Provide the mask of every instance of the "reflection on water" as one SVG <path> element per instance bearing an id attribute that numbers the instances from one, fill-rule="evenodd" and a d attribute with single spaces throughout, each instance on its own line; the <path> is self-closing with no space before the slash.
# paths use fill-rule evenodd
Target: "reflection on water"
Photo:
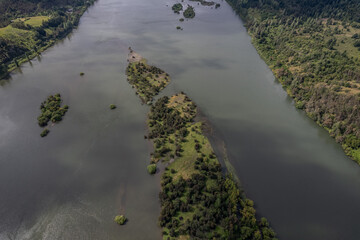
<path id="1" fill-rule="evenodd" d="M 360 231 L 356 224 L 360 211 L 359 203 L 360 168 L 346 157 L 341 149 L 328 135 L 300 111 L 296 110 L 284 91 L 254 49 L 242 23 L 229 6 L 222 2 L 219 10 L 195 5 L 196 18 L 182 23 L 178 21 L 179 16 L 171 12 L 172 1 L 116 0 L 99 0 L 82 18 L 78 29 L 69 37 L 43 53 L 41 57 L 22 67 L 23 74 L 14 73 L 10 82 L 1 82 L 0 101 L 0 239 L 161 239 L 161 231 L 156 224 L 159 213 L 159 176 L 149 176 L 146 171 L 150 151 L 143 137 L 146 130 L 145 121 L 148 108 L 142 105 L 125 78 L 126 58 L 129 45 L 148 59 L 149 63 L 165 70 L 172 76 L 172 82 L 162 94 L 184 91 L 194 100 L 214 126 L 219 137 L 225 141 L 229 157 L 248 196 L 254 200 L 259 213 L 268 218 L 282 239 L 316 240 L 321 239 L 360 239 Z M 36 119 L 39 113 L 39 105 L 49 95 L 59 92 L 70 108 L 63 121 L 51 130 L 51 134 L 45 138 L 40 138 Z M 124 226 L 118 226 L 112 219 L 120 213 L 125 214 L 130 221 Z M 116 103 L 117 109 L 111 112 L 108 107 Z M 175 30 L 180 24 L 184 31 Z"/>

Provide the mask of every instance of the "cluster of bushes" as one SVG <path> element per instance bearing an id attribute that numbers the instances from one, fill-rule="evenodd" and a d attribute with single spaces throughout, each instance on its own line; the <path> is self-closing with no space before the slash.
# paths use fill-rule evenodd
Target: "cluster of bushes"
<path id="1" fill-rule="evenodd" d="M 66 105 L 65 104 L 62 108 L 61 106 L 61 102 L 62 102 L 60 94 L 59 93 L 54 95 L 49 96 L 46 101 L 42 102 L 40 107 L 41 113 L 39 117 L 38 118 L 38 122 L 39 126 L 43 127 L 47 125 L 49 121 L 56 122 L 58 122 L 62 120 L 62 118 L 68 110 L 68 106 Z"/>
<path id="2" fill-rule="evenodd" d="M 348 32 L 355 31 L 360 24 L 360 2 L 352 0 L 345 0 L 340 3 L 336 1 L 315 1 L 311 4 L 307 1 L 281 0 L 267 1 L 262 4 L 257 0 L 240 1 L 234 0 L 227 0 L 246 20 L 248 30 L 258 51 L 271 68 L 281 83 L 286 87 L 287 91 L 294 99 L 297 107 L 305 110 L 309 117 L 325 128 L 343 147 L 347 154 L 360 163 L 360 146 L 356 143 L 360 142 L 360 93 L 359 89 L 360 79 L 360 64 L 358 54 L 353 54 L 356 48 L 351 52 L 341 50 L 341 46 L 348 44 L 346 48 L 357 47 L 358 33 L 349 36 Z M 324 22 L 324 18 L 329 19 Z"/>
<path id="3" fill-rule="evenodd" d="M 135 87 L 136 87 L 137 93 L 142 99 L 146 103 L 151 102 L 154 96 L 156 95 L 168 84 L 169 80 L 168 75 L 162 70 L 154 66 L 150 66 L 144 63 L 140 62 L 130 63 L 127 68 L 126 71 L 128 78 L 129 83 Z"/>
<path id="4" fill-rule="evenodd" d="M 189 5 L 188 6 L 183 13 L 183 16 L 186 18 L 194 18 L 195 16 L 195 11 L 193 7 Z"/>
<path id="5" fill-rule="evenodd" d="M 62 101 L 59 93 L 54 95 L 49 96 L 46 101 L 42 102 L 40 106 L 41 113 L 39 117 L 37 118 L 39 126 L 42 127 L 47 126 L 49 121 L 54 122 L 58 122 L 62 120 L 62 118 L 68 110 L 68 105 L 61 106 Z M 41 132 L 40 136 L 43 137 L 47 136 L 50 131 L 46 128 Z"/>
<path id="6" fill-rule="evenodd" d="M 179 12 L 183 10 L 183 7 L 181 3 L 177 3 L 172 6 L 172 11 L 173 9 L 174 13 L 181 13 Z"/>

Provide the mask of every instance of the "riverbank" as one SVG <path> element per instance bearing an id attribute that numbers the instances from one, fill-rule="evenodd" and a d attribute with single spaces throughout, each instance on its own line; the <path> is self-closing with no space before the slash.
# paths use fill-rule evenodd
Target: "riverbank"
<path id="1" fill-rule="evenodd" d="M 6 78 L 10 73 L 19 67 L 24 63 L 29 62 L 36 57 L 72 32 L 72 30 L 78 26 L 81 17 L 85 12 L 96 0 L 91 0 L 89 1 L 82 1 L 83 5 L 61 8 L 55 5 L 53 10 L 33 13 L 27 13 L 18 18 L 12 20 L 12 23 L 0 29 L 0 40 L 1 50 L 3 53 L 0 57 L 0 79 Z M 36 16 L 32 16 L 35 14 L 39 14 Z"/>
<path id="2" fill-rule="evenodd" d="M 296 108 L 304 110 L 308 116 L 329 133 L 342 147 L 347 155 L 360 165 L 360 87 L 359 83 L 360 77 L 360 61 L 356 44 L 356 37 L 360 32 L 359 28 L 355 21 L 350 19 L 354 13 L 346 12 L 343 17 L 325 18 L 314 17 L 307 12 L 302 11 L 302 7 L 295 8 L 298 15 L 304 17 L 297 19 L 292 13 L 282 14 L 281 9 L 276 8 L 270 4 L 262 7 L 256 5 L 246 4 L 237 5 L 233 0 L 227 1 L 246 23 L 247 30 L 257 51 L 269 67 L 290 96 L 294 99 Z M 332 13 L 319 9 L 315 5 L 313 11 L 325 16 Z M 348 7 L 349 3 L 339 8 L 339 12 Z M 286 4 L 282 10 L 288 11 Z"/>
<path id="3" fill-rule="evenodd" d="M 147 121 L 149 133 L 145 138 L 149 139 L 153 144 L 154 151 L 151 155 L 150 166 L 155 166 L 160 162 L 166 166 L 161 178 L 162 189 L 160 193 L 161 211 L 159 223 L 163 230 L 163 239 L 180 239 L 203 238 L 209 239 L 252 238 L 276 239 L 273 231 L 264 217 L 257 221 L 253 202 L 245 197 L 233 179 L 232 175 L 223 175 L 220 164 L 208 139 L 203 133 L 204 123 L 197 118 L 197 106 L 190 98 L 183 93 L 179 93 L 170 97 L 164 96 L 157 100 L 151 107 Z M 154 80 L 142 78 L 138 71 L 139 64 L 147 64 L 141 56 L 130 49 L 127 72 L 128 76 L 130 71 L 132 77 L 129 82 L 136 88 L 140 98 L 143 99 Z M 149 96 L 154 96 L 151 90 Z M 141 79 L 142 84 L 138 85 Z M 151 174 L 155 173 L 154 169 Z"/>

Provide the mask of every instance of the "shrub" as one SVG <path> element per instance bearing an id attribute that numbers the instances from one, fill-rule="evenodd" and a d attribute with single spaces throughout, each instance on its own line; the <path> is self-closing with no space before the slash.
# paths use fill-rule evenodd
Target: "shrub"
<path id="1" fill-rule="evenodd" d="M 114 221 L 120 225 L 124 225 L 127 220 L 127 218 L 123 215 L 117 215 L 114 220 Z"/>
<path id="2" fill-rule="evenodd" d="M 192 6 L 188 6 L 186 10 L 184 11 L 183 16 L 186 18 L 194 18 L 195 16 L 195 12 L 193 7 Z"/>
<path id="3" fill-rule="evenodd" d="M 147 166 L 148 173 L 151 174 L 155 174 L 156 172 L 156 168 L 157 168 L 156 164 L 151 164 Z"/>
<path id="4" fill-rule="evenodd" d="M 112 104 L 109 106 L 111 110 L 112 110 L 116 108 L 116 105 Z"/>
<path id="5" fill-rule="evenodd" d="M 81 71 L 80 76 L 84 76 L 85 74 L 86 73 L 82 72 Z"/>
<path id="6" fill-rule="evenodd" d="M 50 131 L 46 128 L 41 132 L 40 136 L 43 137 L 47 136 Z"/>

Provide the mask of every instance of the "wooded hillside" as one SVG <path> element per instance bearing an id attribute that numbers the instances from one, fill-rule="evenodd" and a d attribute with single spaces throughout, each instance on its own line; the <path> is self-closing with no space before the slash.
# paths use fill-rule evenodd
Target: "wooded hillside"
<path id="1" fill-rule="evenodd" d="M 275 75 L 294 99 L 297 108 L 305 110 L 309 117 L 325 128 L 343 147 L 346 153 L 360 164 L 360 14 L 360 1 L 355 0 L 227 0 L 244 19 L 249 32 L 258 51 L 271 68 Z"/>

